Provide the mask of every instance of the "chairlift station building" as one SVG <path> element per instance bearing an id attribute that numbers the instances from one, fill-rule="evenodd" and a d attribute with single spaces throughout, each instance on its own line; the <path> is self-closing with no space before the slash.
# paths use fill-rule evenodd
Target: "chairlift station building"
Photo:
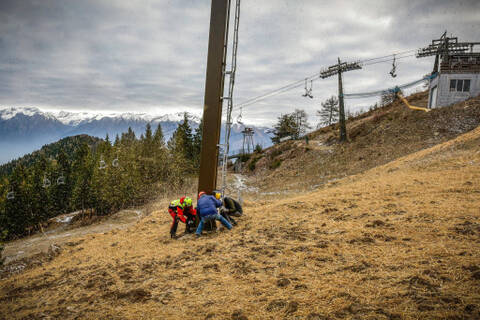
<path id="1" fill-rule="evenodd" d="M 473 50 L 474 46 L 480 44 L 480 42 L 458 42 L 458 38 L 447 37 L 445 32 L 441 38 L 433 41 L 428 47 L 420 49 L 417 53 L 417 57 L 423 57 L 432 55 L 436 56 L 434 68 L 432 73 L 437 75 L 429 81 L 429 91 L 428 108 L 435 108 L 447 106 L 480 95 L 480 53 Z"/>

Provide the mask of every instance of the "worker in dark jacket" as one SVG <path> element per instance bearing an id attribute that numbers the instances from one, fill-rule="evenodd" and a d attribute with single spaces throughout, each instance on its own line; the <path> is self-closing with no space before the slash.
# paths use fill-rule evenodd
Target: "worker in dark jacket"
<path id="1" fill-rule="evenodd" d="M 217 208 L 222 207 L 222 201 L 218 200 L 214 196 L 208 195 L 203 191 L 198 194 L 199 198 L 197 204 L 197 212 L 201 220 L 196 231 L 196 234 L 198 237 L 201 236 L 204 224 L 208 221 L 215 220 L 219 220 L 228 230 L 232 229 L 232 225 L 223 217 L 218 213 Z"/>
<path id="2" fill-rule="evenodd" d="M 231 217 L 233 216 L 237 217 L 242 216 L 243 212 L 242 206 L 241 206 L 239 202 L 230 197 L 224 197 L 223 200 L 223 208 L 220 210 L 220 214 L 229 222 L 234 225 L 237 225 L 236 221 Z"/>

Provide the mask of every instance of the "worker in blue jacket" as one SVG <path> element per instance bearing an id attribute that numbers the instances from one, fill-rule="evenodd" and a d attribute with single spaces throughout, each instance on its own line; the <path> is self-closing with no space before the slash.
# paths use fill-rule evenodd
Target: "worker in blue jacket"
<path id="1" fill-rule="evenodd" d="M 218 200 L 215 196 L 207 195 L 205 192 L 201 191 L 198 196 L 199 196 L 197 204 L 197 212 L 201 220 L 196 231 L 197 238 L 201 235 L 205 222 L 213 220 L 219 220 L 228 230 L 232 229 L 232 225 L 223 217 L 218 213 L 217 208 L 222 207 L 222 201 Z"/>

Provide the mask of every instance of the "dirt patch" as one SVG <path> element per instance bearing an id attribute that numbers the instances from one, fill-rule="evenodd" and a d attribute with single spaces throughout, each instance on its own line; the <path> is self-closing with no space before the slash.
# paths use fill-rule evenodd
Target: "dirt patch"
<path id="1" fill-rule="evenodd" d="M 283 287 L 287 287 L 290 283 L 291 282 L 290 280 L 285 278 L 282 278 L 277 280 L 277 286 L 283 288 Z"/>
<path id="2" fill-rule="evenodd" d="M 453 231 L 459 234 L 466 235 L 473 235 L 480 234 L 480 223 L 473 223 L 469 221 L 465 221 L 465 222 L 458 224 L 454 225 Z"/>
<path id="3" fill-rule="evenodd" d="M 288 305 L 287 301 L 279 299 L 277 299 L 272 301 L 267 305 L 266 310 L 270 312 L 275 312 L 283 309 Z"/>
<path id="4" fill-rule="evenodd" d="M 111 294 L 115 296 L 118 299 L 125 299 L 133 303 L 145 302 L 150 299 L 151 299 L 151 295 L 152 296 L 150 292 L 144 289 L 140 288 L 122 292 L 112 292 Z"/>
<path id="5" fill-rule="evenodd" d="M 248 320 L 248 317 L 244 314 L 242 310 L 237 310 L 232 313 L 231 318 L 233 320 Z"/>

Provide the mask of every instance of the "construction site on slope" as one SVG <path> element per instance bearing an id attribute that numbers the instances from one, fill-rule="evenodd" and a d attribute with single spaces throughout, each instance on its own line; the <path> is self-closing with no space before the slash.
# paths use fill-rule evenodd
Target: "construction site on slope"
<path id="1" fill-rule="evenodd" d="M 0 287 L 0 318 L 36 319 L 41 318 L 84 319 L 173 319 L 180 318 L 205 319 L 479 319 L 480 312 L 480 97 L 445 108 L 435 109 L 427 113 L 406 109 L 399 101 L 347 121 L 349 142 L 339 145 L 334 127 L 323 128 L 311 134 L 308 145 L 303 141 L 288 141 L 252 155 L 244 167 L 244 176 L 228 177 L 243 182 L 244 214 L 231 232 L 221 229 L 197 240 L 189 235 L 175 241 L 169 238 L 168 198 L 150 204 L 146 214 L 127 227 L 73 237 L 18 272 L 7 264 Z M 418 93 L 407 98 L 412 104 L 423 105 L 427 93 Z"/>

